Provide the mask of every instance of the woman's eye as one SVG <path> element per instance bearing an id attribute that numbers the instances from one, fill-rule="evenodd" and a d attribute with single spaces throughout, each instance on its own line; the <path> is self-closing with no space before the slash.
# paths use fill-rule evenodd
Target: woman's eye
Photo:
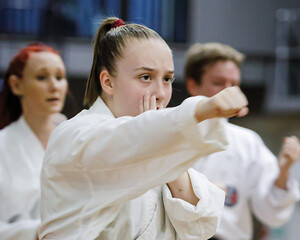
<path id="1" fill-rule="evenodd" d="M 37 79 L 40 81 L 42 81 L 46 79 L 46 77 L 44 76 L 37 76 Z"/>
<path id="2" fill-rule="evenodd" d="M 61 76 L 56 76 L 56 79 L 59 81 L 63 79 L 63 77 Z"/>
<path id="3" fill-rule="evenodd" d="M 139 78 L 144 82 L 149 82 L 151 79 L 149 75 L 144 75 Z"/>
<path id="4" fill-rule="evenodd" d="M 164 78 L 164 81 L 167 83 L 173 83 L 175 79 L 175 77 L 172 77 L 168 76 Z"/>

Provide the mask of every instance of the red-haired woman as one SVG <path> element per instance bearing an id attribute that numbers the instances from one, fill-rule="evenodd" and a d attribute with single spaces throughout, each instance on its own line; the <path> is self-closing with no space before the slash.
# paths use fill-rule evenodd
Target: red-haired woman
<path id="1" fill-rule="evenodd" d="M 11 61 L 4 77 L 4 86 L 0 100 L 0 128 L 4 128 L 0 131 L 0 197 L 1 201 L 0 208 L 0 239 L 5 240 L 11 239 L 12 240 L 23 239 L 21 240 L 37 239 L 37 230 L 39 222 L 40 172 L 46 146 L 50 135 L 58 123 L 57 122 L 61 118 L 59 114 L 63 107 L 68 86 L 64 64 L 59 54 L 50 47 L 40 43 L 34 43 L 20 50 L 17 54 Z"/>

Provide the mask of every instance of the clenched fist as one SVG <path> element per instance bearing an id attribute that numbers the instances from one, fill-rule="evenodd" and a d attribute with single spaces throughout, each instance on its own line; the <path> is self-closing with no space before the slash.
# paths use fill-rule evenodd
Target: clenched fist
<path id="1" fill-rule="evenodd" d="M 196 119 L 200 122 L 206 119 L 221 117 L 222 118 L 227 118 L 235 116 L 241 117 L 246 115 L 249 112 L 247 107 L 248 103 L 247 99 L 238 86 L 233 87 L 228 87 L 212 97 L 205 100 L 201 101 L 197 104 L 195 115 Z"/>

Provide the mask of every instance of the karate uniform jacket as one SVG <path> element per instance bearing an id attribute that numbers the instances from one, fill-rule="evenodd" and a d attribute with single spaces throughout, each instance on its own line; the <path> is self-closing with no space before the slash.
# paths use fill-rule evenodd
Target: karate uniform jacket
<path id="1" fill-rule="evenodd" d="M 260 137 L 254 132 L 248 129 L 237 126 L 230 123 L 226 122 L 226 130 L 229 142 L 228 148 L 224 151 L 202 158 L 195 164 L 194 168 L 207 176 L 210 181 L 215 183 L 224 185 L 227 189 L 227 194 L 221 224 L 217 231 L 216 236 L 224 240 L 240 240 L 251 239 L 252 233 L 252 223 L 251 212 L 263 223 L 272 227 L 277 227 L 285 223 L 290 217 L 293 211 L 296 201 L 299 200 L 299 183 L 294 179 L 290 178 L 288 181 L 287 190 L 280 189 L 273 184 L 278 175 L 279 169 L 277 159 L 265 145 Z"/>
<path id="2" fill-rule="evenodd" d="M 126 117 L 115 118 L 100 97 L 89 110 L 84 110 L 73 118 L 59 125 L 54 131 L 50 138 L 45 156 L 41 177 L 42 187 L 41 212 L 42 224 L 39 233 L 40 239 L 105 240 L 156 240 L 182 239 L 180 240 L 207 239 L 214 234 L 218 225 L 224 201 L 224 192 L 206 180 L 206 177 L 191 169 L 188 171 L 195 195 L 200 199 L 196 206 L 177 198 L 173 198 L 166 183 L 174 180 L 193 165 L 200 157 L 224 149 L 227 142 L 223 129 L 223 120 L 217 119 L 207 120 L 197 124 L 194 116 L 196 104 L 200 101 L 201 96 L 187 99 L 180 107 L 145 112 L 136 117 Z"/>
<path id="3" fill-rule="evenodd" d="M 23 117 L 20 118 L 0 131 L 0 240 L 35 240 L 37 236 L 37 230 L 40 223 L 39 205 L 40 193 L 40 172 L 44 155 L 44 151 L 43 147 L 33 132 L 27 124 Z"/>

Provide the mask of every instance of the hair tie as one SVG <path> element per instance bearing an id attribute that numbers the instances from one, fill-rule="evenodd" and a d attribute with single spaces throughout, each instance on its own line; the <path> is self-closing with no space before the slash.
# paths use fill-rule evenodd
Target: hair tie
<path id="1" fill-rule="evenodd" d="M 125 25 L 125 24 L 122 19 L 118 19 L 116 20 L 112 23 L 111 28 L 115 28 Z"/>

